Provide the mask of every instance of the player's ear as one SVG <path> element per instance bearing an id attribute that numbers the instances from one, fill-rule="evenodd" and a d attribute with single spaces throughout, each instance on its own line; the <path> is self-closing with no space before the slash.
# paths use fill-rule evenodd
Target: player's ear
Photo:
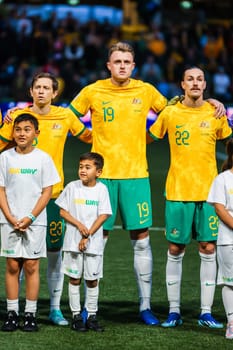
<path id="1" fill-rule="evenodd" d="M 57 96 L 59 92 L 58 90 L 57 90 L 53 92 L 53 96 L 52 99 L 55 99 Z"/>
<path id="2" fill-rule="evenodd" d="M 97 179 L 102 173 L 102 169 L 97 169 L 96 174 Z"/>
<path id="3" fill-rule="evenodd" d="M 110 71 L 111 70 L 110 67 L 110 62 L 107 62 L 106 65 L 108 70 Z"/>

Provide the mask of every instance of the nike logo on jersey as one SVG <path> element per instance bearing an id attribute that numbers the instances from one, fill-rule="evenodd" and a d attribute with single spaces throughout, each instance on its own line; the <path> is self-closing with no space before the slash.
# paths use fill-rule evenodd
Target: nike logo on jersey
<path id="1" fill-rule="evenodd" d="M 185 126 L 185 124 L 180 124 L 182 125 L 176 125 L 176 128 L 181 128 Z"/>
<path id="2" fill-rule="evenodd" d="M 111 101 L 102 101 L 102 105 L 105 105 L 111 103 Z"/>

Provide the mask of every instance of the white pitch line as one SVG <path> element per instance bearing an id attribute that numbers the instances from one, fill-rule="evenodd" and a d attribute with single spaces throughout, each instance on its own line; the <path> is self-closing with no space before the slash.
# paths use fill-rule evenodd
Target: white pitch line
<path id="1" fill-rule="evenodd" d="M 149 230 L 152 231 L 163 231 L 166 229 L 163 227 L 150 227 Z M 118 225 L 116 225 L 115 224 L 114 229 L 123 229 L 122 226 Z"/>

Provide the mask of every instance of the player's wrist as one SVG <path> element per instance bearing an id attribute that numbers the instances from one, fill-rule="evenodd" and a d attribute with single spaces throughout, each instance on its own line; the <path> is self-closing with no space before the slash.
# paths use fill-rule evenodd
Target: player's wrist
<path id="1" fill-rule="evenodd" d="M 30 219 L 31 219 L 32 223 L 33 222 L 37 219 L 36 218 L 32 213 L 30 213 L 26 216 Z"/>

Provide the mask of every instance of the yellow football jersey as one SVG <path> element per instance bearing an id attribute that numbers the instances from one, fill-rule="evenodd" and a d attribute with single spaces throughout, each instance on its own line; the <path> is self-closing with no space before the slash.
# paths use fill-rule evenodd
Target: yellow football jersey
<path id="1" fill-rule="evenodd" d="M 18 110 L 12 113 L 12 117 L 13 121 L 19 114 L 25 113 L 29 113 L 36 117 L 39 121 L 39 125 L 40 133 L 36 142 L 35 146 L 43 150 L 49 154 L 52 158 L 60 176 L 62 180 L 61 182 L 53 186 L 53 193 L 52 197 L 56 198 L 62 190 L 64 186 L 63 159 L 64 148 L 66 139 L 68 135 L 68 132 L 71 132 L 73 136 L 78 136 L 82 134 L 85 129 L 85 125 L 71 112 L 69 108 L 58 107 L 56 106 L 51 106 L 49 114 L 45 115 L 40 115 L 33 112 L 30 107 Z M 0 138 L 6 141 L 11 141 L 12 137 L 13 123 L 6 124 L 6 122 L 0 130 Z M 4 141 L 0 146 L 5 145 Z"/>
<path id="2" fill-rule="evenodd" d="M 183 105 L 180 101 L 176 105 L 168 106 L 162 111 L 157 120 L 149 129 L 150 134 L 154 137 L 160 139 L 164 137 L 167 132 L 170 148 L 170 166 L 166 182 L 166 197 L 168 200 L 181 201 L 206 201 L 211 183 L 217 174 L 216 151 L 216 141 L 227 138 L 231 135 L 232 131 L 228 124 L 226 116 L 219 119 L 214 118 L 214 107 L 206 102 L 199 108 L 191 108 Z"/>
<path id="3" fill-rule="evenodd" d="M 149 110 L 152 109 L 156 112 L 160 111 L 166 106 L 167 102 L 166 98 L 157 90 L 151 85 L 132 78 L 127 86 L 121 87 L 112 84 L 110 79 L 104 80 L 100 80 L 84 88 L 74 99 L 71 103 L 70 108 L 76 115 L 80 117 L 86 114 L 89 109 L 91 113 L 93 144 L 92 151 L 100 153 L 104 158 L 105 162 L 103 172 L 101 178 L 116 179 L 143 178 L 148 177 L 148 167 L 146 157 L 146 121 Z"/>

